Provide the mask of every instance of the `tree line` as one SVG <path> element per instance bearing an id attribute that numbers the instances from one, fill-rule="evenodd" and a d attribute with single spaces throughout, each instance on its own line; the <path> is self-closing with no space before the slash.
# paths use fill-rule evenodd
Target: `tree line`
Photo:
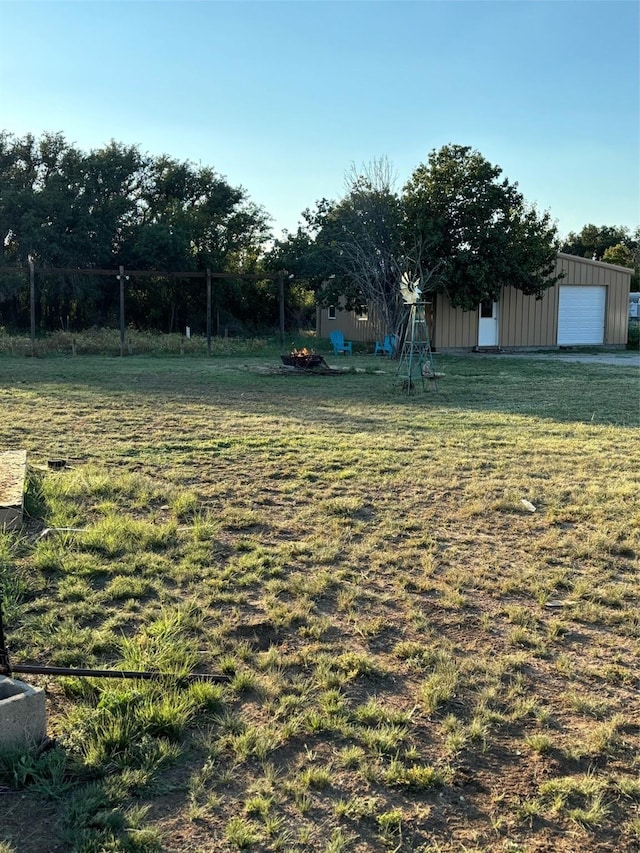
<path id="1" fill-rule="evenodd" d="M 47 274 L 46 270 L 124 268 L 170 273 L 127 283 L 127 319 L 137 327 L 172 331 L 190 324 L 196 332 L 204 322 L 206 296 L 201 282 L 180 280 L 178 273 L 210 270 L 229 273 L 229 278 L 216 282 L 214 312 L 218 322 L 234 332 L 256 332 L 278 326 L 278 300 L 272 280 L 245 281 L 234 275 L 287 270 L 287 324 L 292 327 L 312 322 L 314 304 L 340 304 L 350 309 L 376 307 L 389 333 L 399 331 L 406 314 L 399 283 L 410 280 L 423 292 L 445 292 L 453 305 L 472 310 L 484 299 L 497 299 L 504 284 L 538 297 L 556 281 L 552 274 L 558 250 L 638 268 L 638 235 L 624 228 L 588 225 L 561 241 L 549 213 L 536 210 L 498 167 L 468 146 L 448 145 L 431 152 L 401 189 L 386 158 L 348 172 L 344 196 L 337 200 L 321 199 L 302 213 L 299 228 L 273 241 L 267 212 L 211 168 L 140 152 L 139 148 L 112 141 L 101 148 L 84 153 L 58 133 L 19 138 L 0 131 L 0 266 L 26 268 L 30 258 L 38 267 L 39 328 L 43 331 L 66 326 L 77 328 L 114 324 L 118 309 L 118 282 L 88 274 Z M 0 274 L 0 326 L 27 326 L 29 308 L 24 276 Z"/>
<path id="2" fill-rule="evenodd" d="M 632 230 L 626 227 L 612 226 L 597 226 L 593 224 L 587 224 L 578 232 L 569 232 L 561 247 L 562 252 L 634 269 L 631 286 L 632 290 L 638 290 L 640 266 L 640 226 Z"/>
<path id="3" fill-rule="evenodd" d="M 138 148 L 113 141 L 101 148 L 84 153 L 58 133 L 17 138 L 4 131 L 0 136 L 0 236 L 2 240 L 1 265 L 25 268 L 30 258 L 38 268 L 39 325 L 44 331 L 69 322 L 77 328 L 108 324 L 117 315 L 119 295 L 117 282 L 87 274 L 46 274 L 46 268 L 101 269 L 123 266 L 128 269 L 159 270 L 171 273 L 197 271 L 259 272 L 270 231 L 268 214 L 248 198 L 245 189 L 234 187 L 212 169 L 169 157 L 142 154 Z M 127 316 L 136 326 L 171 331 L 190 318 L 203 318 L 206 298 L 203 286 L 167 276 L 130 282 L 127 295 Z M 233 278 L 216 283 L 217 309 L 255 325 L 273 323 L 277 313 L 277 297 L 270 282 L 242 282 Z M 0 311 L 5 325 L 23 325 L 28 307 L 23 276 L 0 276 Z"/>

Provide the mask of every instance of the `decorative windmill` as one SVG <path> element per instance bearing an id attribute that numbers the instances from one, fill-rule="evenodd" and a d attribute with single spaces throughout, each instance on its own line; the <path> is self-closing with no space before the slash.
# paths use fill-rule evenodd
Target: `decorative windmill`
<path id="1" fill-rule="evenodd" d="M 407 272 L 401 276 L 400 291 L 404 301 L 409 307 L 409 316 L 407 328 L 398 366 L 397 377 L 403 389 L 410 393 L 414 392 L 416 379 L 418 375 L 424 389 L 426 379 L 432 380 L 437 391 L 437 377 L 434 366 L 427 320 L 425 314 L 425 303 L 421 298 L 420 278 L 411 278 Z"/>
<path id="2" fill-rule="evenodd" d="M 405 304 L 410 305 L 416 305 L 421 295 L 421 290 L 419 286 L 420 281 L 419 278 L 411 279 L 408 273 L 404 272 L 401 277 L 400 290 Z"/>

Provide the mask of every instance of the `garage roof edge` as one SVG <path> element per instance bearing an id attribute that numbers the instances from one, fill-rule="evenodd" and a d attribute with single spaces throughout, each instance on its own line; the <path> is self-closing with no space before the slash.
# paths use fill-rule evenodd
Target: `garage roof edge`
<path id="1" fill-rule="evenodd" d="M 598 261 L 567 253 L 559 252 L 557 258 L 562 259 L 571 260 L 599 267 L 609 268 L 615 270 L 628 273 L 630 277 L 634 272 L 632 268 L 619 265 L 616 265 L 601 261 Z"/>

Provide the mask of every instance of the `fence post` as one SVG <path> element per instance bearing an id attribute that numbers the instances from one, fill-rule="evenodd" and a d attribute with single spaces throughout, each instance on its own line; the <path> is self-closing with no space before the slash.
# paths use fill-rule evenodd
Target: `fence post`
<path id="1" fill-rule="evenodd" d="M 207 355 L 211 356 L 211 342 L 212 320 L 212 305 L 211 282 L 211 272 L 210 268 L 207 268 L 206 273 L 206 322 L 207 344 Z"/>
<path id="2" fill-rule="evenodd" d="M 285 328 L 285 316 L 284 293 L 284 272 L 280 271 L 278 274 L 279 298 L 279 309 L 280 331 L 280 339 L 281 351 L 284 352 Z"/>
<path id="3" fill-rule="evenodd" d="M 120 264 L 119 268 L 120 296 L 120 353 L 121 357 L 124 357 L 125 351 L 125 300 L 124 287 L 125 279 L 124 266 Z"/>
<path id="4" fill-rule="evenodd" d="M 34 262 L 31 256 L 28 257 L 30 288 L 30 330 L 32 357 L 35 353 L 35 327 L 36 323 L 35 300 L 35 267 Z"/>

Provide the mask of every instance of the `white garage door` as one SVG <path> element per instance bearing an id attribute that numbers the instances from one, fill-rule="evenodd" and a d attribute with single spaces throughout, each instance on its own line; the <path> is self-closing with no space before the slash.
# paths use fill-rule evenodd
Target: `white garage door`
<path id="1" fill-rule="evenodd" d="M 559 291 L 558 335 L 557 342 L 558 346 L 569 345 L 596 345 L 604 343 L 604 335 L 606 292 L 606 286 L 560 286 Z"/>

